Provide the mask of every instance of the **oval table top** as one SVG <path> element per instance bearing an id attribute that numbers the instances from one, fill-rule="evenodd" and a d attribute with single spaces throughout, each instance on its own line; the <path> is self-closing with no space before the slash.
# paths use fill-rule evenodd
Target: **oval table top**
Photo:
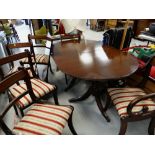
<path id="1" fill-rule="evenodd" d="M 80 43 L 76 42 L 71 42 L 63 43 L 59 42 L 54 45 L 54 55 L 53 57 L 59 69 L 63 72 L 74 77 L 87 80 L 107 80 L 118 79 L 123 78 L 129 76 L 135 72 L 138 68 L 138 63 L 135 57 L 134 57 L 127 53 L 126 54 L 115 48 L 107 46 L 102 46 L 101 42 L 86 40 L 81 40 L 81 42 Z"/>

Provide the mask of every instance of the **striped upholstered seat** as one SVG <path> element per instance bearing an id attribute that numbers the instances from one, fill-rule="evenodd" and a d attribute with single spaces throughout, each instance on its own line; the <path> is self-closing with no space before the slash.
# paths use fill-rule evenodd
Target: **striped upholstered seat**
<path id="1" fill-rule="evenodd" d="M 13 133 L 23 135 L 46 135 L 51 134 L 56 135 L 61 134 L 64 127 L 68 120 L 73 109 L 69 106 L 61 106 L 46 104 L 38 104 L 36 103 L 31 106 L 29 111 L 27 113 L 15 126 L 13 130 Z"/>
<path id="2" fill-rule="evenodd" d="M 43 64 L 41 63 L 45 64 L 48 64 L 49 60 L 49 56 L 44 54 L 35 54 L 36 59 L 36 63 L 38 63 Z M 28 63 L 28 58 L 24 58 L 20 61 L 22 61 L 22 63 Z M 32 62 L 34 63 L 34 58 L 32 58 Z"/>
<path id="3" fill-rule="evenodd" d="M 113 102 L 118 112 L 118 113 L 121 117 L 125 117 L 128 116 L 127 111 L 127 107 L 131 101 L 135 99 L 137 97 L 141 95 L 146 95 L 146 94 L 142 89 L 138 88 L 110 88 L 108 89 L 109 95 L 110 95 Z M 135 105 L 132 112 L 138 112 L 143 109 L 142 108 L 143 106 L 147 106 L 149 111 L 155 110 L 155 102 L 154 102 L 150 99 L 145 100 L 141 101 Z"/>
<path id="4" fill-rule="evenodd" d="M 52 91 L 54 88 L 55 90 L 55 86 L 48 83 L 47 83 L 35 78 L 31 79 L 31 80 L 33 91 L 36 97 L 40 98 L 45 95 Z M 24 83 L 16 86 L 14 86 L 10 88 L 10 92 L 13 97 L 17 97 L 27 89 L 26 86 L 26 84 Z M 18 102 L 18 106 L 21 108 L 23 108 L 27 106 L 32 103 L 32 100 L 28 94 L 27 95 L 21 98 Z"/>

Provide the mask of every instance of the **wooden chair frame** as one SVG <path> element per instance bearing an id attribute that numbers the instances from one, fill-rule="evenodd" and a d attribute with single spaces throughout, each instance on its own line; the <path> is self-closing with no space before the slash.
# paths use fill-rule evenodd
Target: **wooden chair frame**
<path id="1" fill-rule="evenodd" d="M 50 59 L 53 54 L 53 40 L 55 40 L 51 38 L 46 36 L 47 35 L 30 35 L 29 33 L 28 38 L 28 40 L 31 45 L 32 45 L 31 48 L 31 54 L 34 55 L 35 58 L 35 54 L 34 50 L 35 52 L 34 48 L 46 48 L 50 50 L 48 60 L 48 64 L 44 63 L 40 63 L 36 62 L 36 64 L 43 65 L 47 65 L 47 72 L 45 80 L 48 82 L 48 80 L 49 70 L 48 72 L 49 68 L 52 74 L 53 74 L 52 68 L 51 65 Z M 48 47 L 44 45 L 39 45 L 41 44 L 37 45 L 33 45 L 33 40 L 37 41 L 37 40 L 41 41 L 42 40 L 50 41 L 51 42 L 50 45 L 51 43 L 50 47 Z"/>
<path id="2" fill-rule="evenodd" d="M 16 102 L 21 98 L 27 94 L 28 94 L 28 92 L 31 97 L 34 103 L 42 103 L 42 101 L 39 101 L 35 96 L 33 92 L 32 87 L 30 80 L 30 78 L 28 74 L 27 69 L 26 71 L 23 67 L 21 70 L 11 75 L 2 81 L 0 83 L 0 88 L 1 86 L 0 93 L 1 93 L 5 92 L 8 88 L 17 82 L 21 80 L 24 80 L 27 86 L 27 91 L 26 91 L 16 98 L 15 98 L 11 101 L 9 103 L 0 115 L 0 126 L 4 132 L 4 133 L 8 135 L 12 135 L 14 134 L 9 128 L 6 124 L 4 120 L 3 119 L 6 114 L 11 108 L 13 106 L 15 106 Z M 73 107 L 69 105 L 69 106 L 72 110 L 72 112 L 68 120 L 68 125 L 70 129 L 73 134 L 77 134 L 73 126 L 72 120 L 72 116 L 74 108 L 75 107 Z M 49 103 L 47 104 L 52 104 L 50 103 Z M 57 106 L 62 106 L 60 105 L 59 105 Z M 24 54 L 26 54 L 25 52 Z M 67 106 L 66 104 L 65 106 Z"/>
<path id="3" fill-rule="evenodd" d="M 60 39 L 62 44 L 68 42 L 78 42 L 78 44 L 81 40 L 81 32 L 80 30 L 78 34 L 60 34 Z M 68 90 L 74 85 L 76 78 L 73 78 L 69 84 L 70 85 L 68 85 L 68 81 L 67 74 L 65 74 L 65 79 L 66 83 L 68 86 L 67 87 L 65 90 L 66 92 Z"/>
<path id="4" fill-rule="evenodd" d="M 148 111 L 148 107 L 144 106 L 142 110 L 136 113 L 133 113 L 132 110 L 136 104 L 140 101 L 151 98 L 152 99 L 154 99 L 155 97 L 155 93 L 151 93 L 143 96 L 140 96 L 136 98 L 130 102 L 127 108 L 127 113 L 128 115 L 129 116 L 120 118 L 121 125 L 119 133 L 120 135 L 124 135 L 126 131 L 127 127 L 127 123 L 130 122 L 142 120 L 146 119 L 151 118 L 150 125 L 149 123 L 148 133 L 152 135 L 154 134 L 155 124 L 155 110 L 153 111 Z M 155 82 L 155 80 L 149 77 L 150 70 L 153 63 L 155 63 L 155 56 L 153 56 L 149 61 L 146 66 L 145 73 L 142 81 L 140 82 L 139 87 L 143 88 L 148 80 Z M 112 101 L 110 96 L 107 91 L 107 97 L 106 104 L 104 110 L 106 111 L 110 106 Z"/>
<path id="5" fill-rule="evenodd" d="M 29 42 L 23 42 L 21 43 L 7 44 L 6 47 L 8 55 L 10 55 L 17 54 L 13 52 L 13 49 L 28 48 L 30 49 L 31 57 L 35 58 L 34 59 L 34 62 L 31 63 L 36 64 L 35 55 L 31 53 L 35 53 L 33 51 L 33 46 L 32 48 L 33 45 Z M 37 76 L 39 76 L 37 65 L 35 67 Z M 13 67 L 14 69 L 14 65 L 13 62 L 9 62 L 12 64 L 10 65 L 12 69 Z M 21 60 L 20 63 L 23 67 L 24 65 Z M 28 62 L 27 64 L 29 64 Z"/>
<path id="6" fill-rule="evenodd" d="M 25 68 L 28 70 L 30 69 L 32 73 L 33 77 L 30 78 L 38 78 L 38 77 L 35 72 L 33 68 L 33 65 L 30 52 L 28 50 L 24 50 L 26 51 L 22 53 L 16 54 L 3 58 L 0 59 L 0 66 L 11 62 L 19 60 L 26 57 L 28 58 L 30 67 Z M 49 96 L 51 92 L 53 94 L 54 100 L 56 105 L 59 105 L 57 94 L 57 88 L 55 85 L 55 89 L 50 92 L 41 98 L 45 98 Z M 23 110 L 30 106 L 32 103 L 33 105 L 33 101 L 30 105 L 26 106 L 23 108 L 19 108 L 22 116 L 24 116 L 24 114 Z M 12 99 L 12 97 L 10 94 L 10 99 Z M 18 116 L 17 110 L 16 113 Z M 12 75 L 7 75 L 10 76 Z M 12 74 L 14 74 L 13 72 Z"/>
<path id="7" fill-rule="evenodd" d="M 76 41 L 79 42 L 81 41 L 81 33 L 77 34 L 60 34 L 61 43 L 66 42 L 70 42 L 68 41 L 73 42 L 73 41 L 76 42 Z"/>

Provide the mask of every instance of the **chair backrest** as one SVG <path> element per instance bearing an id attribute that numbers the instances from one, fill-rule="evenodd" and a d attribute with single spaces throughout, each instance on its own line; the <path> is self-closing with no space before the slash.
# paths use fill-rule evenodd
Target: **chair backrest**
<path id="1" fill-rule="evenodd" d="M 16 54 L 12 51 L 15 49 L 26 48 L 30 48 L 30 52 L 33 53 L 33 51 L 32 44 L 29 42 L 21 42 L 23 43 L 19 43 L 7 44 L 6 47 L 8 54 L 9 55 Z"/>
<path id="2" fill-rule="evenodd" d="M 17 53 L 17 50 L 15 53 L 15 50 L 20 49 L 24 50 L 25 48 L 29 48 L 30 49 L 30 53 L 33 54 L 34 52 L 33 51 L 32 44 L 28 42 L 21 42 L 23 43 L 19 43 L 7 44 L 6 47 L 7 55 L 12 55 Z M 11 63 L 9 64 L 12 69 L 14 67 L 14 63 L 13 62 L 9 62 Z M 20 52 L 22 52 L 21 50 Z"/>
<path id="3" fill-rule="evenodd" d="M 34 48 L 41 48 L 39 47 L 43 48 L 46 48 L 50 50 L 50 55 L 53 55 L 53 39 L 45 35 L 30 35 L 29 33 L 28 38 L 29 43 L 31 43 L 33 48 L 33 53 L 35 51 Z M 46 41 L 50 41 L 50 46 L 47 46 Z M 45 43 L 41 43 L 41 41 L 45 41 Z M 33 41 L 35 41 L 36 44 L 35 45 Z M 37 42 L 37 41 L 39 41 L 38 45 Z"/>
<path id="4" fill-rule="evenodd" d="M 25 50 L 25 52 L 12 55 L 2 58 L 0 58 L 0 67 L 1 67 L 6 64 L 10 63 L 14 63 L 14 62 L 19 60 L 23 58 L 28 58 L 29 64 L 30 67 L 27 67 L 26 69 L 31 71 L 32 75 L 32 77 L 37 77 L 37 76 L 34 70 L 31 56 L 30 52 L 27 50 Z M 5 75 L 3 72 L 3 77 Z"/>
<path id="5" fill-rule="evenodd" d="M 81 40 L 81 34 L 79 33 L 77 34 L 62 34 L 60 35 L 61 43 L 70 42 L 80 42 Z"/>
<path id="6" fill-rule="evenodd" d="M 36 101 L 36 98 L 33 92 L 32 87 L 30 80 L 30 78 L 28 74 L 27 69 L 26 71 L 23 67 L 21 70 L 4 79 L 4 80 L 0 82 L 0 94 L 8 90 L 9 88 L 10 87 L 21 80 L 24 80 L 26 84 L 27 88 L 27 90 L 23 93 L 19 95 L 19 96 L 15 98 L 11 101 L 9 103 L 2 111 L 2 113 L 0 115 L 0 126 L 5 133 L 6 134 L 13 134 L 6 124 L 3 118 L 4 118 L 4 117 L 7 113 L 16 103 L 16 102 L 24 96 L 28 94 L 29 94 L 32 99 L 32 101 Z"/>

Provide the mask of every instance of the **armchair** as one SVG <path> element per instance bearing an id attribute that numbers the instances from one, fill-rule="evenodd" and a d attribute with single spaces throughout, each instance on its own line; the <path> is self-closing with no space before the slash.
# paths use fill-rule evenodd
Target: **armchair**
<path id="1" fill-rule="evenodd" d="M 75 130 L 74 129 L 72 122 L 73 107 L 69 105 L 64 106 L 56 105 L 52 105 L 51 103 L 47 103 L 47 101 L 41 101 L 37 99 L 36 98 L 33 92 L 32 87 L 29 76 L 26 70 L 22 69 L 14 74 L 13 74 L 2 81 L 0 83 L 0 93 L 2 93 L 5 91 L 17 82 L 17 81 L 24 80 L 26 85 L 27 89 L 18 96 L 11 100 L 7 106 L 3 106 L 5 107 L 0 115 L 0 126 L 4 132 L 5 134 L 10 135 L 46 135 L 52 134 L 53 135 L 58 135 L 62 134 L 64 128 L 67 122 L 68 124 L 70 129 L 73 134 L 77 134 Z M 27 96 L 29 94 L 31 99 L 35 104 L 32 105 L 29 110 L 24 117 L 19 120 L 18 123 L 14 124 L 12 129 L 8 127 L 7 122 L 4 118 L 9 111 L 19 100 L 25 96 Z"/>
<path id="2" fill-rule="evenodd" d="M 32 85 L 32 89 L 37 99 L 48 97 L 51 93 L 53 95 L 55 103 L 56 104 L 58 105 L 57 91 L 56 86 L 45 82 L 39 79 L 35 72 L 33 68 L 33 65 L 30 53 L 31 52 L 27 51 L 22 53 L 16 54 L 6 57 L 0 59 L 0 66 L 4 65 L 8 63 L 17 61 L 21 59 L 26 58 L 28 59 L 28 62 L 30 66 L 26 69 L 31 73 L 31 78 L 30 80 Z M 10 99 L 16 98 L 17 97 L 26 90 L 26 83 L 18 83 L 18 85 L 15 85 L 9 89 L 9 93 Z M 33 99 L 32 101 L 29 95 L 22 97 L 16 104 L 16 105 L 19 109 L 22 115 L 23 117 L 24 115 L 24 109 L 25 109 L 31 105 L 33 104 Z M 13 72 L 4 78 L 5 79 L 18 71 L 17 69 L 16 72 Z M 16 114 L 18 115 L 18 113 L 16 110 Z"/>
<path id="3" fill-rule="evenodd" d="M 155 61 L 155 56 L 151 58 L 146 68 L 143 80 L 140 86 L 136 88 L 125 87 L 123 88 L 108 88 L 107 91 L 107 103 L 105 107 L 105 111 L 106 111 L 112 101 L 119 115 L 121 124 L 119 134 L 125 134 L 127 127 L 127 123 L 130 122 L 146 119 L 151 118 L 150 124 L 148 129 L 148 133 L 150 134 L 154 134 L 155 122 L 155 102 L 154 97 L 155 99 L 155 95 L 154 91 L 150 93 L 146 87 L 149 82 L 151 82 L 151 86 L 155 84 L 155 81 L 151 78 L 149 76 L 149 72 L 150 74 L 151 67 Z"/>

